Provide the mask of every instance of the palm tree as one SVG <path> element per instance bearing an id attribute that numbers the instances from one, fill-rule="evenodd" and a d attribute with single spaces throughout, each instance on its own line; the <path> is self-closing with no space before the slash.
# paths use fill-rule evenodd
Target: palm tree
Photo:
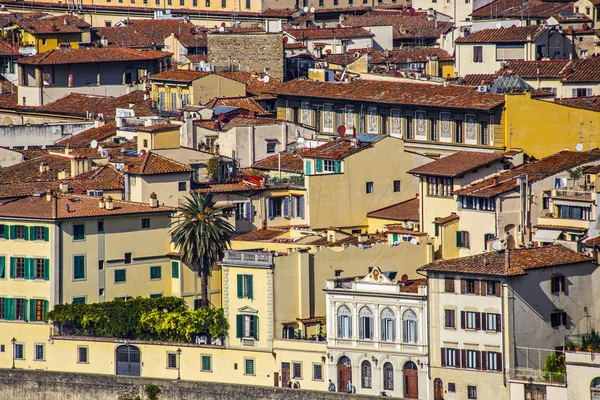
<path id="1" fill-rule="evenodd" d="M 177 209 L 179 215 L 170 233 L 172 241 L 180 251 L 181 260 L 199 274 L 201 278 L 201 307 L 207 307 L 209 303 L 208 294 L 208 276 L 214 263 L 222 259 L 225 251 L 229 246 L 234 229 L 230 223 L 226 220 L 222 208 L 215 206 L 215 201 L 210 193 L 204 195 L 193 192 L 191 198 L 187 196 Z"/>

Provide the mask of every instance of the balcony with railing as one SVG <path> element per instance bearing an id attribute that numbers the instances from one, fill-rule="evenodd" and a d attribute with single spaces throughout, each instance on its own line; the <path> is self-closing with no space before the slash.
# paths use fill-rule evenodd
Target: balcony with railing
<path id="1" fill-rule="evenodd" d="M 224 258 L 222 262 L 223 264 L 234 265 L 248 265 L 261 266 L 268 267 L 273 265 L 273 254 L 269 253 L 250 251 L 238 251 L 230 250 L 225 252 Z"/>
<path id="2" fill-rule="evenodd" d="M 570 189 L 564 188 L 562 189 L 556 189 L 552 190 L 551 195 L 552 199 L 560 199 L 576 201 L 584 201 L 590 202 L 594 200 L 594 191 L 575 189 Z"/>

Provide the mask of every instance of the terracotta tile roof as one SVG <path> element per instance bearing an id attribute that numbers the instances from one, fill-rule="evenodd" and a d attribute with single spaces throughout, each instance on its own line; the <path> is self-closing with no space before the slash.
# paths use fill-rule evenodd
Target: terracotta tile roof
<path id="1" fill-rule="evenodd" d="M 125 172 L 129 174 L 138 175 L 150 175 L 174 173 L 183 173 L 190 172 L 193 170 L 187 165 L 162 156 L 151 151 L 149 151 L 145 156 L 136 158 L 133 162 L 128 163 L 125 167 Z"/>
<path id="2" fill-rule="evenodd" d="M 478 168 L 486 166 L 494 162 L 501 161 L 505 156 L 500 153 L 487 153 L 467 151 L 460 151 L 445 157 L 444 157 L 408 171 L 408 173 L 419 175 L 430 175 L 450 177 L 455 177 Z"/>
<path id="3" fill-rule="evenodd" d="M 254 112 L 257 116 L 266 116 L 272 114 L 266 110 L 252 98 L 250 97 L 239 96 L 241 97 L 217 97 L 211 100 L 204 105 L 209 108 L 214 108 L 220 106 L 226 106 L 237 107 L 246 110 Z"/>
<path id="4" fill-rule="evenodd" d="M 192 48 L 194 49 L 207 48 L 207 31 L 205 30 L 195 28 L 191 30 L 184 30 L 175 33 L 175 37 L 180 43 L 180 44 L 189 49 Z"/>
<path id="5" fill-rule="evenodd" d="M 565 98 L 555 99 L 555 103 L 565 106 L 593 111 L 600 112 L 600 96 L 591 96 L 589 97 L 583 97 Z"/>
<path id="6" fill-rule="evenodd" d="M 23 160 L 26 161 L 40 157 L 49 153 L 49 150 L 47 146 L 46 149 L 32 149 L 32 148 L 20 150 L 15 150 L 17 151 L 23 155 Z"/>
<path id="7" fill-rule="evenodd" d="M 116 135 L 116 123 L 110 123 L 102 126 L 98 128 L 93 128 L 89 129 L 67 138 L 61 140 L 55 143 L 56 145 L 65 146 L 69 146 L 70 148 L 83 147 L 89 147 L 93 140 L 100 142 L 108 138 Z"/>
<path id="8" fill-rule="evenodd" d="M 288 172 L 303 173 L 304 168 L 302 156 L 307 151 L 303 150 L 296 152 L 282 152 L 282 153 L 267 157 L 252 164 L 252 168 L 263 170 L 278 170 L 280 167 L 282 171 Z"/>
<path id="9" fill-rule="evenodd" d="M 585 15 L 580 13 L 575 13 L 569 12 L 571 13 L 559 13 L 552 16 L 556 21 L 560 23 L 587 23 L 592 22 L 592 19 Z"/>
<path id="10" fill-rule="evenodd" d="M 280 95 L 294 96 L 299 97 L 344 100 L 383 104 L 415 105 L 419 106 L 464 109 L 490 110 L 504 104 L 504 96 L 490 93 L 478 93 L 475 88 L 452 85 L 447 86 L 412 82 L 402 82 L 380 81 L 356 79 L 350 82 L 320 82 L 303 79 L 297 79 L 280 84 L 273 92 Z"/>
<path id="11" fill-rule="evenodd" d="M 254 231 L 243 234 L 233 239 L 233 240 L 238 241 L 261 241 L 270 240 L 275 238 L 286 232 L 286 230 L 281 230 L 267 229 L 259 229 Z"/>
<path id="12" fill-rule="evenodd" d="M 207 62 L 208 60 L 208 55 L 204 54 L 204 55 L 193 54 L 189 54 L 184 57 L 190 62 L 193 63 L 199 63 L 202 61 Z"/>
<path id="13" fill-rule="evenodd" d="M 600 236 L 598 236 L 593 238 L 592 238 L 585 241 L 585 246 L 588 247 L 594 248 L 595 247 L 600 247 Z"/>
<path id="14" fill-rule="evenodd" d="M 515 75 L 524 79 L 541 78 L 554 78 L 559 79 L 563 77 L 563 72 L 568 65 L 573 62 L 570 60 L 548 60 L 546 61 L 512 61 L 506 62 L 505 66 L 497 72 L 497 76 L 504 75 Z"/>
<path id="15" fill-rule="evenodd" d="M 432 21 L 428 20 L 426 14 L 416 14 L 412 15 L 401 12 L 393 11 L 373 11 L 360 15 L 344 15 L 340 16 L 340 23 L 344 26 L 362 27 L 377 26 L 393 26 L 393 39 L 413 39 L 418 38 L 437 39 L 450 30 L 453 26 L 452 22 Z"/>
<path id="16" fill-rule="evenodd" d="M 529 182 L 534 182 L 582 165 L 600 160 L 600 149 L 596 149 L 584 152 L 569 151 L 565 150 L 554 154 L 540 160 L 520 165 L 511 170 L 505 171 L 495 175 L 473 183 L 458 190 L 454 191 L 454 194 L 488 198 L 517 189 L 518 185 L 517 180 L 519 176 L 527 175 Z"/>
<path id="17" fill-rule="evenodd" d="M 338 137 L 323 144 L 317 147 L 306 149 L 303 153 L 303 157 L 308 158 L 331 159 L 340 160 L 365 149 L 372 147 L 374 142 L 383 139 L 383 136 L 379 135 L 357 135 L 357 139 L 359 140 L 358 147 L 355 147 L 352 143 L 353 136 Z M 361 142 L 361 138 L 369 139 Z"/>
<path id="18" fill-rule="evenodd" d="M 179 130 L 181 127 L 181 125 L 168 123 L 161 123 L 163 124 L 159 124 L 144 126 L 140 126 L 135 128 L 135 130 L 145 132 L 154 133 L 166 131 Z"/>
<path id="19" fill-rule="evenodd" d="M 200 121 L 194 121 L 194 125 L 207 129 L 217 131 L 226 131 L 238 127 L 256 126 L 265 125 L 280 125 L 285 123 L 285 121 L 270 118 L 256 117 L 239 115 L 225 120 L 219 124 L 208 120 Z"/>
<path id="20" fill-rule="evenodd" d="M 109 216 L 119 215 L 157 213 L 170 213 L 174 212 L 174 208 L 165 206 L 153 207 L 145 203 L 138 203 L 119 200 L 113 200 L 113 209 L 109 210 L 99 207 L 99 199 L 96 197 L 60 194 L 56 200 L 47 201 L 46 196 L 31 196 L 8 202 L 0 205 L 0 216 L 5 217 L 9 217 L 43 219 L 66 219 Z"/>
<path id="21" fill-rule="evenodd" d="M 291 29 L 286 32 L 300 41 L 307 39 L 309 40 L 322 39 L 337 39 L 348 38 L 371 37 L 375 35 L 362 27 L 345 27 L 343 28 L 327 28 L 305 29 Z"/>
<path id="22" fill-rule="evenodd" d="M 130 48 L 114 46 L 116 47 L 97 47 L 62 50 L 54 50 L 19 59 L 16 63 L 28 65 L 54 65 L 71 64 L 94 63 L 103 63 L 131 61 L 156 60 L 164 59 L 170 57 L 170 53 L 153 50 L 138 50 Z"/>
<path id="23" fill-rule="evenodd" d="M 445 217 L 435 219 L 433 222 L 435 224 L 442 225 L 452 221 L 460 219 L 459 218 L 458 214 L 452 213 L 451 214 Z"/>
<path id="24" fill-rule="evenodd" d="M 133 19 L 126 21 L 123 25 L 111 27 L 98 27 L 93 29 L 94 41 L 105 37 L 110 45 L 111 44 L 128 47 L 148 48 L 154 46 L 162 47 L 166 38 L 172 34 L 181 32 L 181 35 L 191 35 L 191 31 L 198 32 L 194 24 L 180 19 L 167 19 L 163 20 L 145 19 Z"/>
<path id="25" fill-rule="evenodd" d="M 422 236 L 427 236 L 427 233 L 413 230 L 406 229 L 406 228 L 400 225 L 388 225 L 387 224 L 385 233 L 395 233 L 403 235 Z"/>
<path id="26" fill-rule="evenodd" d="M 45 34 L 70 33 L 82 33 L 84 28 L 86 30 L 91 27 L 91 25 L 78 17 L 69 15 L 58 16 L 37 18 L 26 18 L 17 21 L 17 26 L 29 33 L 33 35 Z"/>
<path id="27" fill-rule="evenodd" d="M 267 84 L 262 79 L 267 74 L 260 72 L 254 73 L 239 71 L 234 72 L 218 72 L 218 74 L 245 84 L 247 85 L 246 89 L 247 95 L 257 96 L 269 93 L 278 86 L 279 82 L 271 78 Z"/>
<path id="28" fill-rule="evenodd" d="M 306 47 L 307 46 L 302 43 L 298 42 L 294 43 L 284 43 L 284 49 L 287 50 L 301 49 L 305 49 Z"/>
<path id="29" fill-rule="evenodd" d="M 521 27 L 513 26 L 506 28 L 498 28 L 486 29 L 474 32 L 465 37 L 460 37 L 455 40 L 456 43 L 489 43 L 522 42 L 530 42 L 535 41 L 537 37 L 541 35 L 547 28 L 543 25 L 533 25 Z"/>
<path id="30" fill-rule="evenodd" d="M 361 242 L 358 236 L 351 235 L 345 238 L 339 240 L 333 243 L 334 246 L 347 246 L 351 245 L 358 246 L 359 244 L 368 245 L 379 243 L 387 242 L 387 233 L 380 232 L 370 235 Z"/>
<path id="31" fill-rule="evenodd" d="M 496 0 L 473 11 L 471 15 L 474 19 L 488 19 L 497 20 L 514 18 L 521 19 L 525 18 L 532 19 L 547 19 L 559 13 L 573 13 L 573 2 L 568 1 L 564 2 L 557 2 L 537 0 L 532 0 L 525 2 L 518 0 Z"/>
<path id="32" fill-rule="evenodd" d="M 0 182 L 4 183 L 17 182 L 40 181 L 52 181 L 57 180 L 59 172 L 65 171 L 70 173 L 71 167 L 71 159 L 67 157 L 47 154 L 37 158 L 7 167 L 0 168 Z M 48 168 L 47 172 L 40 172 L 40 163 L 46 163 Z"/>
<path id="33" fill-rule="evenodd" d="M 166 81 L 187 82 L 191 82 L 197 79 L 207 76 L 211 74 L 210 72 L 197 71 L 191 70 L 180 69 L 178 70 L 169 70 L 163 71 L 157 74 L 150 76 L 150 81 Z"/>
<path id="34" fill-rule="evenodd" d="M 9 43 L 5 41 L 0 41 L 0 56 L 20 56 L 20 53 L 18 48 Z"/>
<path id="35" fill-rule="evenodd" d="M 401 49 L 396 49 L 388 51 L 373 51 L 369 53 L 370 61 L 369 59 L 370 64 L 385 64 L 386 62 L 397 63 L 406 63 L 410 61 L 413 62 L 428 61 L 433 57 L 437 58 L 440 61 L 453 61 L 454 59 L 451 55 L 444 50 L 439 48 L 412 48 L 409 47 Z"/>
<path id="36" fill-rule="evenodd" d="M 569 249 L 559 245 L 550 246 L 525 249 L 513 249 L 509 251 L 509 267 L 506 266 L 506 251 L 493 252 L 485 253 L 478 255 L 434 262 L 419 268 L 420 271 L 433 271 L 505 276 L 526 275 L 527 271 L 532 269 L 565 265 L 593 261 L 587 255 Z"/>
<path id="37" fill-rule="evenodd" d="M 124 179 L 122 174 L 115 169 L 112 165 L 108 164 L 94 169 L 78 175 L 74 177 L 62 180 L 68 184 L 70 189 L 95 190 L 124 190 Z"/>
<path id="38" fill-rule="evenodd" d="M 600 57 L 596 56 L 590 57 L 573 61 L 564 72 L 563 81 L 567 83 L 588 82 L 600 82 Z"/>
<path id="39" fill-rule="evenodd" d="M 418 195 L 411 199 L 382 208 L 372 211 L 367 213 L 367 217 L 374 218 L 387 219 L 403 221 L 419 221 L 419 212 L 420 204 L 419 197 Z"/>
<path id="40" fill-rule="evenodd" d="M 241 182 L 232 183 L 216 184 L 210 184 L 205 187 L 202 187 L 194 190 L 194 192 L 201 193 L 209 193 L 207 192 L 216 193 L 241 192 L 246 191 L 250 191 L 261 190 L 263 189 L 248 182 L 243 181 Z"/>
<path id="41" fill-rule="evenodd" d="M 494 83 L 496 76 L 495 74 L 466 74 L 462 79 L 464 85 L 469 86 L 478 86 L 484 84 L 490 85 Z"/>
<path id="42" fill-rule="evenodd" d="M 534 228 L 540 229 L 551 230 L 564 230 L 568 231 L 585 232 L 589 229 L 588 228 L 582 227 L 571 226 L 563 225 L 551 225 L 539 224 L 534 226 Z"/>
<path id="43" fill-rule="evenodd" d="M 45 182 L 18 182 L 6 183 L 0 184 L 0 199 L 14 198 L 19 197 L 29 196 L 44 190 L 54 190 L 58 189 L 59 185 L 59 181 L 47 181 Z"/>
<path id="44" fill-rule="evenodd" d="M 297 318 L 297 322 L 298 321 L 306 325 L 309 324 L 319 324 L 324 322 L 325 316 L 315 316 L 317 317 L 301 318 Z"/>

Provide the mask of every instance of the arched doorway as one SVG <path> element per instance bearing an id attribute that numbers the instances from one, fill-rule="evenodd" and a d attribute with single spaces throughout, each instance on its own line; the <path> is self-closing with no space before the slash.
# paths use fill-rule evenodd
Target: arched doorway
<path id="1" fill-rule="evenodd" d="M 383 368 L 383 372 L 384 390 L 394 390 L 394 373 L 392 364 L 390 362 L 386 362 Z"/>
<path id="2" fill-rule="evenodd" d="M 344 356 L 339 359 L 338 364 L 338 392 L 348 392 L 348 382 L 352 382 L 352 369 L 351 362 L 349 358 Z"/>
<path id="3" fill-rule="evenodd" d="M 116 375 L 135 376 L 141 376 L 141 372 L 140 365 L 141 359 L 140 350 L 136 346 L 126 345 L 121 345 L 116 348 Z"/>
<path id="4" fill-rule="evenodd" d="M 592 381 L 590 385 L 591 399 L 592 400 L 600 400 L 600 377 L 595 377 Z"/>
<path id="5" fill-rule="evenodd" d="M 410 399 L 418 399 L 418 370 L 416 365 L 413 361 L 408 361 L 404 366 L 403 370 L 404 378 L 404 397 Z"/>
<path id="6" fill-rule="evenodd" d="M 444 391 L 443 382 L 440 378 L 436 378 L 434 381 L 434 400 L 443 400 L 444 398 Z"/>

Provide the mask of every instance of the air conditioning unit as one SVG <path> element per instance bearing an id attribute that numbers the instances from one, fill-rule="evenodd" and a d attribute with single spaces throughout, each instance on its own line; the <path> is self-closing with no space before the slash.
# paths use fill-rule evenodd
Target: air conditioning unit
<path id="1" fill-rule="evenodd" d="M 483 92 L 482 93 L 488 92 L 488 87 L 485 85 L 481 85 L 477 86 L 477 88 L 478 93 L 479 92 Z"/>

